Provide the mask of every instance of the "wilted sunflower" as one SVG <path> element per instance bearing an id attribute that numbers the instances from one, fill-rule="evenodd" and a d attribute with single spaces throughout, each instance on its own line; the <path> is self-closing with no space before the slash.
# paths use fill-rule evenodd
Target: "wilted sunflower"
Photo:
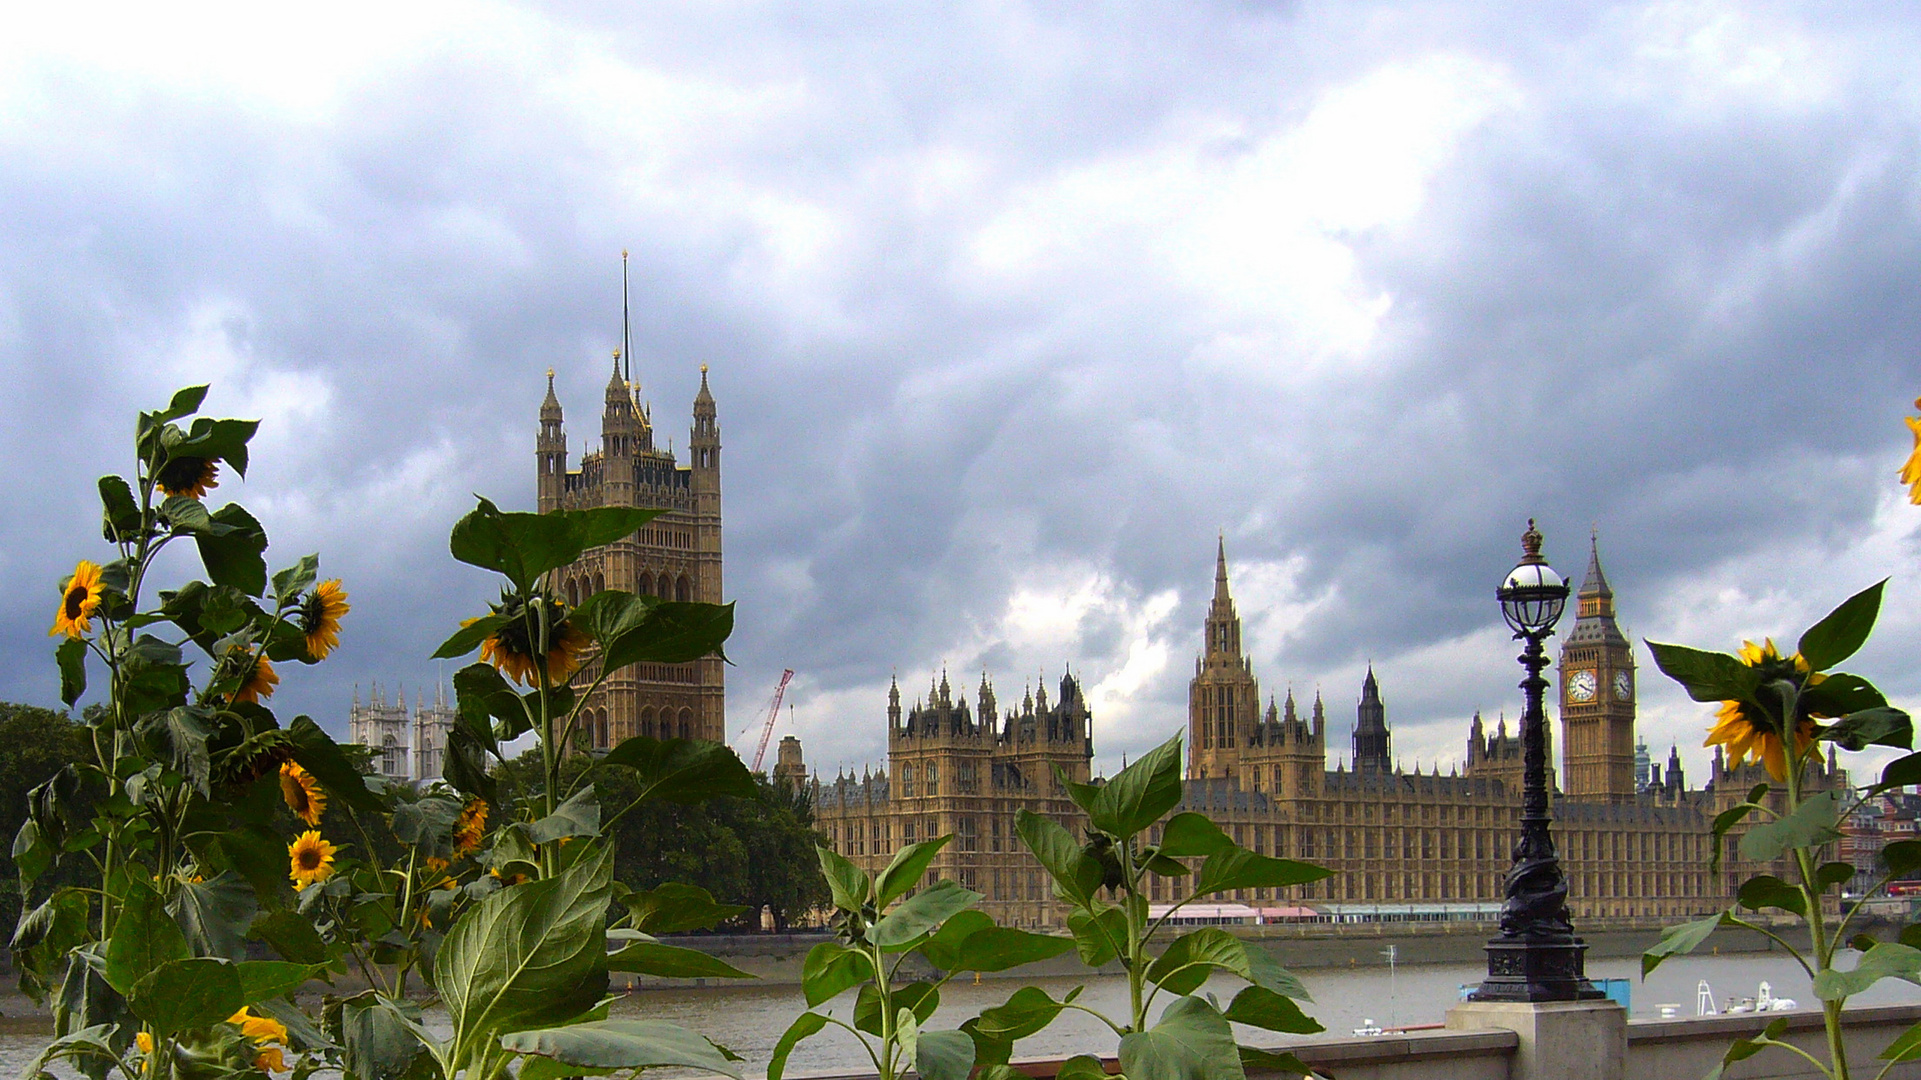
<path id="1" fill-rule="evenodd" d="M 284 1072 L 290 1069 L 280 1046 L 268 1046 L 260 1050 L 253 1059 L 253 1064 L 256 1069 L 263 1072 Z"/>
<path id="2" fill-rule="evenodd" d="M 288 848 L 291 866 L 290 879 L 299 887 L 304 887 L 327 880 L 334 874 L 334 854 L 338 848 L 322 838 L 319 831 L 302 832 Z"/>
<path id="3" fill-rule="evenodd" d="M 207 490 L 218 486 L 217 475 L 217 459 L 187 456 L 169 458 L 156 477 L 156 482 L 163 492 L 171 496 L 184 496 L 196 499 L 203 498 Z"/>
<path id="4" fill-rule="evenodd" d="M 1900 473 L 1900 480 L 1910 486 L 1910 502 L 1921 506 L 1921 418 L 1907 417 L 1904 419 L 1915 439 L 1915 446 Z M 1921 398 L 1917 398 L 1915 404 L 1916 410 L 1921 410 Z"/>
<path id="5" fill-rule="evenodd" d="M 484 837 L 486 820 L 488 816 L 488 805 L 483 799 L 473 799 L 464 806 L 453 827 L 454 850 L 457 856 L 470 854 L 479 848 Z"/>
<path id="6" fill-rule="evenodd" d="M 349 612 L 348 595 L 340 586 L 340 579 L 331 579 L 319 583 L 301 603 L 295 616 L 305 637 L 307 652 L 310 658 L 317 661 L 325 658 L 339 643 L 340 618 Z"/>
<path id="7" fill-rule="evenodd" d="M 269 659 L 263 652 L 254 656 L 251 669 L 231 696 L 232 702 L 244 702 L 257 703 L 260 698 L 272 696 L 280 680 Z"/>
<path id="8" fill-rule="evenodd" d="M 76 639 L 91 631 L 91 620 L 101 601 L 101 566 L 87 560 L 79 560 L 72 576 L 61 586 L 62 600 L 49 636 L 63 635 Z"/>
<path id="9" fill-rule="evenodd" d="M 1764 765 L 1773 780 L 1784 781 L 1787 774 L 1788 760 L 1783 739 L 1773 720 L 1753 705 L 1736 701 L 1723 701 L 1704 746 L 1726 745 L 1730 758 L 1729 767 L 1737 767 L 1750 757 Z M 1814 685 L 1824 680 L 1826 676 L 1812 671 L 1799 652 L 1790 657 L 1781 657 L 1770 638 L 1760 646 L 1745 640 L 1738 656 L 1750 667 L 1761 669 L 1764 682 L 1784 678 L 1805 685 Z M 1795 726 L 1795 755 L 1818 762 L 1822 760 L 1820 751 L 1814 744 L 1815 725 L 1812 719 L 1803 718 Z"/>
<path id="10" fill-rule="evenodd" d="M 284 801 L 296 816 L 310 826 L 317 826 L 326 809 L 327 797 L 317 778 L 296 762 L 288 761 L 281 764 L 279 780 Z"/>
<path id="11" fill-rule="evenodd" d="M 279 1021 L 271 1017 L 252 1015 L 245 1006 L 225 1021 L 240 1028 L 242 1035 L 258 1043 L 285 1042 L 288 1036 L 288 1029 Z"/>
<path id="12" fill-rule="evenodd" d="M 480 654 L 482 660 L 493 665 L 507 678 L 531 687 L 538 679 L 538 668 L 525 620 L 515 604 L 502 612 L 509 620 L 482 642 Z M 545 658 L 548 686 L 564 683 L 581 665 L 580 655 L 592 644 L 590 636 L 565 620 L 565 608 L 557 601 L 547 600 L 549 616 L 549 645 Z"/>

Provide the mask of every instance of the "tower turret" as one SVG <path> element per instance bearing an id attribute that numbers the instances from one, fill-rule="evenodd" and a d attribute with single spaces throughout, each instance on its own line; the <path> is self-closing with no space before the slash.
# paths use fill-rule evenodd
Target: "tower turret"
<path id="1" fill-rule="evenodd" d="M 1217 557 L 1213 597 L 1204 621 L 1204 644 L 1190 688 L 1189 745 L 1189 774 L 1194 777 L 1234 776 L 1239 773 L 1245 749 L 1254 742 L 1255 728 L 1260 719 L 1258 684 L 1242 651 L 1241 624 L 1231 597 L 1223 538 L 1217 540 Z"/>
<path id="2" fill-rule="evenodd" d="M 1635 667 L 1631 645 L 1616 623 L 1613 593 L 1598 560 L 1598 536 L 1591 540 L 1590 562 L 1578 595 L 1577 618 L 1562 647 L 1560 658 L 1563 735 L 1563 778 L 1569 798 L 1614 802 L 1632 801 L 1637 791 L 1635 738 Z"/>
<path id="3" fill-rule="evenodd" d="M 547 391 L 540 408 L 536 450 L 537 462 L 537 509 L 543 513 L 558 509 L 564 490 L 567 465 L 567 450 L 562 408 L 554 390 L 554 369 L 547 370 Z"/>
<path id="4" fill-rule="evenodd" d="M 1391 738 L 1385 722 L 1385 709 L 1380 697 L 1378 684 L 1370 663 L 1364 682 L 1357 712 L 1357 722 L 1353 737 L 1355 772 L 1380 771 L 1392 771 Z"/>

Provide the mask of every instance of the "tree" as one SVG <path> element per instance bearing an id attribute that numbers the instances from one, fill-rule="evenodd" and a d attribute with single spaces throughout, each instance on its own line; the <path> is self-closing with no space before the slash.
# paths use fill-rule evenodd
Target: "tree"
<path id="1" fill-rule="evenodd" d="M 25 704 L 0 702 L 0 876 L 0 915 L 9 933 L 20 913 L 17 872 L 11 857 L 11 841 L 26 819 L 28 793 L 65 765 L 88 753 L 86 728 L 65 713 Z"/>

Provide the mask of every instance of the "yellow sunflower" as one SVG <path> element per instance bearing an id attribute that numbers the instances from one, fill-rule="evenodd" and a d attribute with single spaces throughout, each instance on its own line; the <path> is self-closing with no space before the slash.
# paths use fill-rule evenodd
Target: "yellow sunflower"
<path id="1" fill-rule="evenodd" d="M 136 1033 L 135 1044 L 141 1054 L 146 1055 L 152 1055 L 154 1044 L 152 1036 L 149 1032 L 143 1030 Z"/>
<path id="2" fill-rule="evenodd" d="M 482 660 L 493 665 L 506 677 L 524 685 L 533 685 L 539 676 L 533 648 L 523 619 L 513 618 L 482 642 L 480 655 Z M 564 683 L 581 665 L 581 655 L 593 643 L 589 635 L 559 617 L 563 609 L 557 602 L 549 601 L 553 617 L 550 625 L 548 650 L 545 657 L 548 686 Z"/>
<path id="3" fill-rule="evenodd" d="M 288 848 L 290 860 L 290 879 L 299 887 L 304 887 L 327 880 L 334 874 L 334 857 L 337 847 L 324 840 L 318 830 L 301 833 Z"/>
<path id="4" fill-rule="evenodd" d="M 256 655 L 250 672 L 231 696 L 232 702 L 244 702 L 257 703 L 260 698 L 272 696 L 280 679 L 267 656 L 263 653 Z"/>
<path id="5" fill-rule="evenodd" d="M 341 588 L 340 579 L 331 579 L 319 583 L 301 603 L 296 618 L 305 636 L 307 653 L 314 661 L 322 660 L 339 644 L 340 619 L 351 610 L 346 592 Z"/>
<path id="6" fill-rule="evenodd" d="M 281 1046 L 269 1046 L 259 1050 L 252 1063 L 256 1069 L 263 1072 L 285 1072 L 291 1068 L 286 1062 Z"/>
<path id="7" fill-rule="evenodd" d="M 165 494 L 172 496 L 184 496 L 196 499 L 203 498 L 207 490 L 218 486 L 217 475 L 217 459 L 183 456 L 168 459 L 156 478 L 158 485 Z"/>
<path id="8" fill-rule="evenodd" d="M 284 1024 L 270 1017 L 252 1015 L 245 1006 L 225 1021 L 240 1028 L 242 1035 L 258 1043 L 285 1042 L 288 1037 L 288 1031 Z"/>
<path id="9" fill-rule="evenodd" d="M 101 603 L 101 566 L 87 560 L 79 560 L 72 576 L 61 586 L 62 600 L 49 636 L 63 635 L 76 640 L 91 631 L 91 618 Z"/>
<path id="10" fill-rule="evenodd" d="M 282 764 L 280 770 L 280 785 L 284 800 L 296 816 L 310 826 L 317 826 L 326 809 L 327 797 L 317 778 L 296 762 L 289 761 Z"/>
<path id="11" fill-rule="evenodd" d="M 483 799 L 473 799 L 464 806 L 453 828 L 454 848 L 456 855 L 466 855 L 478 850 L 484 837 L 488 811 L 488 804 Z"/>
<path id="12" fill-rule="evenodd" d="M 1782 736 L 1771 719 L 1754 706 L 1739 701 L 1723 701 L 1704 746 L 1726 745 L 1729 756 L 1729 767 L 1738 767 L 1750 758 L 1764 765 L 1770 777 L 1776 781 L 1786 780 L 1788 757 Z M 1738 655 L 1750 667 L 1770 669 L 1770 676 L 1798 678 L 1805 685 L 1813 685 L 1825 680 L 1825 675 L 1811 671 L 1807 662 L 1799 653 L 1783 658 L 1770 638 L 1760 646 L 1745 640 Z M 1814 739 L 1816 727 L 1812 719 L 1803 718 L 1795 726 L 1795 758 L 1818 762 L 1823 759 Z"/>
<path id="13" fill-rule="evenodd" d="M 1910 486 L 1910 502 L 1921 506 L 1921 418 L 1907 417 L 1904 419 L 1915 439 L 1915 446 L 1900 473 L 1899 479 Z M 1921 398 L 1917 398 L 1915 404 L 1916 410 L 1921 410 Z"/>

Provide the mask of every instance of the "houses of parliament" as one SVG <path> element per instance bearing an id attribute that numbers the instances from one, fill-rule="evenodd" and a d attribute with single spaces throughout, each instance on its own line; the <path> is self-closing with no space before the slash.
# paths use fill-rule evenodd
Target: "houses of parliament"
<path id="1" fill-rule="evenodd" d="M 1521 739 L 1503 724 L 1490 735 L 1477 713 L 1467 734 L 1464 768 L 1407 772 L 1394 761 L 1382 689 L 1371 667 L 1359 692 L 1349 760 L 1329 769 L 1327 710 L 1318 693 L 1305 716 L 1291 695 L 1263 703 L 1233 599 L 1223 547 L 1188 694 L 1186 809 L 1205 812 L 1245 846 L 1261 853 L 1319 863 L 1337 872 L 1324 881 L 1282 890 L 1252 890 L 1218 898 L 1253 906 L 1276 905 L 1338 918 L 1394 909 L 1409 917 L 1487 919 L 1502 899 L 1521 808 Z M 840 853 L 875 871 L 903 844 L 953 834 L 931 871 L 986 894 L 982 908 L 1005 925 L 1058 926 L 1067 912 L 1012 831 L 1020 807 L 1052 817 L 1078 835 L 1085 824 L 1056 775 L 1086 783 L 1091 767 L 1093 718 L 1076 679 L 1064 675 L 1051 703 L 1044 688 L 1003 711 L 985 674 L 972 706 L 942 677 L 905 710 L 896 684 L 887 705 L 888 761 L 881 772 L 812 783 L 818 827 Z M 1569 880 L 1569 911 L 1581 918 L 1659 919 L 1722 910 L 1750 874 L 1789 870 L 1739 860 L 1737 825 L 1718 874 L 1709 871 L 1712 820 L 1767 777 L 1758 765 L 1729 769 L 1718 748 L 1707 784 L 1689 788 L 1677 753 L 1637 777 L 1635 737 L 1637 686 L 1633 647 L 1617 625 L 1613 596 L 1595 544 L 1559 658 L 1560 778 L 1553 805 L 1555 842 Z M 1152 878 L 1151 902 L 1176 903 L 1186 878 Z M 1846 775 L 1829 764 L 1810 781 L 1816 787 L 1845 785 Z M 783 772 L 799 771 L 800 747 L 783 745 Z"/>

